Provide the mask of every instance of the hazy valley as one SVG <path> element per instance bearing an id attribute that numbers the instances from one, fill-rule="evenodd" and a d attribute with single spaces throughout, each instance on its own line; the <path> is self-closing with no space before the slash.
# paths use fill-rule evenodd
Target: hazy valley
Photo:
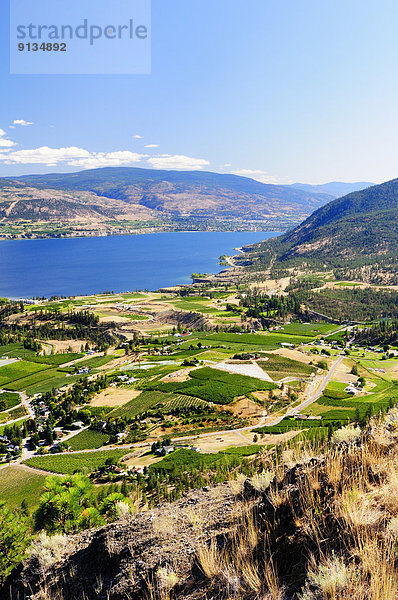
<path id="1" fill-rule="evenodd" d="M 0 237 L 8 239 L 18 237 L 30 238 L 104 235 L 186 230 L 222 231 L 233 230 L 283 231 L 298 224 L 316 209 L 332 199 L 333 195 L 320 190 L 310 191 L 289 186 L 264 184 L 245 177 L 202 172 L 183 172 L 130 168 L 105 168 L 67 174 L 26 176 L 15 179 L 0 179 Z"/>

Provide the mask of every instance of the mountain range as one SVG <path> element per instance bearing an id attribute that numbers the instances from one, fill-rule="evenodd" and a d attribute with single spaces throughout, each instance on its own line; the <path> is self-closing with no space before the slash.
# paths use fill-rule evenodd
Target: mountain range
<path id="1" fill-rule="evenodd" d="M 7 178 L 0 179 L 0 233 L 12 235 L 24 224 L 42 225 L 41 232 L 45 231 L 43 224 L 47 224 L 50 234 L 61 231 L 63 227 L 88 234 L 101 231 L 113 232 L 132 228 L 139 229 L 144 227 L 186 229 L 192 228 L 207 229 L 243 228 L 285 230 L 296 225 L 318 208 L 332 199 L 330 194 L 300 190 L 287 186 L 266 184 L 241 176 L 198 171 L 185 172 L 113 167 L 69 173 L 25 176 L 13 179 Z"/>
<path id="2" fill-rule="evenodd" d="M 331 199 L 330 195 L 309 192 L 279 185 L 269 185 L 244 177 L 197 171 L 166 171 L 123 167 L 119 168 L 110 167 L 70 173 L 25 176 L 14 179 L 0 179 L 0 232 L 13 236 L 22 224 L 41 225 L 40 232 L 59 233 L 65 226 L 82 234 L 105 232 L 130 232 L 128 228 L 136 230 L 152 228 L 165 229 L 238 229 L 242 228 L 284 230 L 297 224 L 319 207 Z"/>

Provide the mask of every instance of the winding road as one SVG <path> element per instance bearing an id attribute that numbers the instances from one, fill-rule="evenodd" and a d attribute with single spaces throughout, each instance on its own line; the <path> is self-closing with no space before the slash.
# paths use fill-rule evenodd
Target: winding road
<path id="1" fill-rule="evenodd" d="M 330 381 L 335 371 L 345 358 L 344 356 L 340 356 L 338 360 L 334 364 L 328 372 L 319 386 L 316 381 L 311 384 L 315 391 L 309 391 L 309 397 L 297 406 L 290 408 L 283 416 L 279 417 L 268 425 L 276 425 L 282 421 L 284 417 L 292 416 L 297 413 L 305 409 L 311 404 L 317 400 L 322 394 L 326 387 Z"/>

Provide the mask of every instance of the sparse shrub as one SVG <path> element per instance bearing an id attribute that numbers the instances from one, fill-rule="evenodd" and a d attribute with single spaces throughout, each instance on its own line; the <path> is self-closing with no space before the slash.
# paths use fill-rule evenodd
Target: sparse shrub
<path id="1" fill-rule="evenodd" d="M 308 582 L 306 587 L 301 596 L 300 600 L 331 599 L 335 600 L 343 598 L 342 593 L 346 590 L 354 576 L 352 567 L 346 565 L 343 559 L 339 557 L 333 556 L 325 559 L 323 563 L 317 565 L 313 564 L 308 571 Z"/>
<path id="2" fill-rule="evenodd" d="M 117 518 L 120 518 L 127 515 L 131 513 L 131 511 L 130 507 L 128 503 L 124 501 L 120 501 L 116 503 L 116 512 Z"/>
<path id="3" fill-rule="evenodd" d="M 266 490 L 269 486 L 272 480 L 274 479 L 275 473 L 268 471 L 263 471 L 259 473 L 254 475 L 251 480 L 253 487 L 257 490 L 261 492 Z"/>
<path id="4" fill-rule="evenodd" d="M 37 559 L 43 567 L 47 567 L 59 561 L 62 557 L 67 547 L 68 538 L 66 535 L 58 534 L 51 536 L 44 532 L 41 532 L 35 540 L 34 540 L 30 549 L 30 556 L 37 558 Z"/>
<path id="5" fill-rule="evenodd" d="M 332 443 L 336 445 L 354 445 L 358 443 L 361 437 L 361 430 L 359 426 L 355 427 L 351 425 L 347 425 L 335 431 L 332 437 Z"/>
<path id="6" fill-rule="evenodd" d="M 397 517 L 393 517 L 389 522 L 386 529 L 386 533 L 392 537 L 396 540 L 398 540 L 398 519 Z"/>
<path id="7" fill-rule="evenodd" d="M 171 568 L 167 567 L 160 567 L 156 572 L 156 576 L 158 585 L 161 589 L 169 591 L 173 589 L 178 583 L 179 579 L 177 575 Z"/>

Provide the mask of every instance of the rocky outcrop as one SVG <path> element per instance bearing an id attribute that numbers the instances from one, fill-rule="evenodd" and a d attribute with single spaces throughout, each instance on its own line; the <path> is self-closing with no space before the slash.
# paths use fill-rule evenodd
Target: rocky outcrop
<path id="1" fill-rule="evenodd" d="M 37 557 L 28 558 L 11 576 L 4 587 L 1 598 L 13 600 L 39 600 L 44 589 L 50 599 L 59 597 L 65 600 L 98 600 L 102 599 L 123 600 L 140 600 L 144 598 L 149 585 L 159 586 L 167 573 L 172 574 L 178 582 L 177 586 L 181 591 L 190 589 L 193 582 L 200 574 L 195 566 L 196 551 L 201 541 L 214 537 L 226 537 L 236 523 L 240 505 L 229 484 L 225 483 L 217 486 L 194 491 L 176 503 L 162 505 L 153 510 L 126 517 L 110 525 L 71 536 L 65 553 L 57 563 L 45 566 Z"/>

